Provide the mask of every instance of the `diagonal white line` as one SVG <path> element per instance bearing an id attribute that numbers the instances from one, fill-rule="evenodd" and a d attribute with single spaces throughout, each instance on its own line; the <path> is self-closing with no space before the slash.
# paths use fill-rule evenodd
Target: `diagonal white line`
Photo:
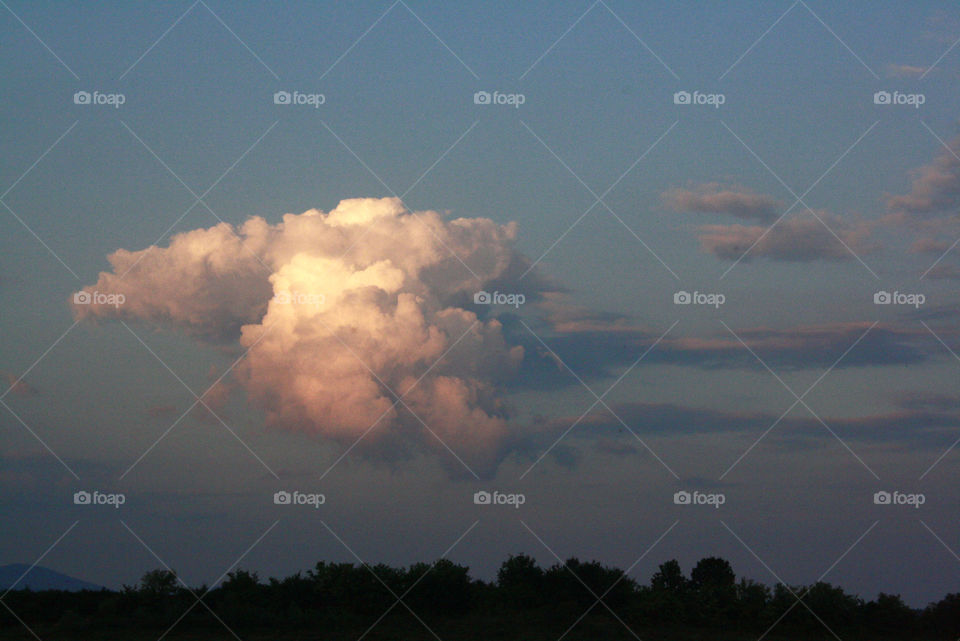
<path id="1" fill-rule="evenodd" d="M 22 620 L 16 612 L 11 609 L 4 601 L 0 600 L 0 604 L 2 604 L 19 623 L 38 641 L 43 641 L 29 626 L 26 622 Z"/>
<path id="2" fill-rule="evenodd" d="M 127 123 L 121 120 L 122 125 L 171 175 L 198 201 L 202 200 L 180 177 L 177 173 L 173 171 L 165 161 L 160 158 L 146 142 L 127 125 Z"/>
<path id="3" fill-rule="evenodd" d="M 825 571 L 820 576 L 815 583 L 822 581 L 836 565 L 866 537 L 879 522 L 879 520 L 873 523 L 854 543 L 850 545 L 844 553 Z M 756 641 L 762 641 L 779 623 L 784 618 L 789 614 L 806 594 L 814 587 L 810 586 L 800 595 L 798 600 L 791 604 L 767 629 Z"/>
<path id="4" fill-rule="evenodd" d="M 468 470 L 473 476 L 479 480 L 479 476 L 452 450 L 442 438 L 438 435 L 403 401 L 403 397 L 416 387 L 425 376 L 468 334 L 469 334 L 480 321 L 476 321 L 455 341 L 440 356 L 402 395 L 398 394 L 388 385 L 382 379 L 365 361 L 324 322 L 319 321 L 340 344 L 348 350 L 354 357 L 396 400 L 393 405 L 377 418 L 372 425 L 359 436 L 354 442 L 324 473 L 320 478 L 324 478 L 397 404 L 401 404 Z"/>
<path id="5" fill-rule="evenodd" d="M 78 280 L 80 280 L 80 278 L 73 269 L 68 266 L 60 257 L 57 253 L 52 250 L 26 223 L 26 222 L 9 207 L 5 201 L 0 200 L 0 204 L 2 204 L 14 217 L 54 258 Z"/>
<path id="6" fill-rule="evenodd" d="M 648 155 L 679 122 L 678 119 L 626 169 L 600 196 L 599 199 L 594 201 L 541 255 L 541 256 L 531 263 L 523 273 L 519 276 L 518 280 L 522 279 L 556 247 L 582 220 L 595 206 L 621 182 L 623 178 L 631 172 L 642 159 Z"/>
<path id="7" fill-rule="evenodd" d="M 679 276 L 661 259 L 659 255 L 630 228 L 610 207 L 602 198 L 614 187 L 612 186 L 603 195 L 598 195 L 580 178 L 578 174 L 571 169 L 563 159 L 553 151 L 534 130 L 521 119 L 521 123 L 554 158 L 591 194 L 596 201 L 594 205 L 598 203 L 602 204 L 614 218 L 630 232 L 655 259 L 679 281 Z M 677 123 L 675 122 L 663 135 L 654 142 L 644 155 L 647 153 L 662 140 Z M 579 222 L 593 206 L 591 206 L 576 222 L 575 224 Z M 542 255 L 538 262 L 544 257 Z"/>
<path id="8" fill-rule="evenodd" d="M 254 543 L 250 545 L 230 567 L 210 586 L 204 592 L 198 596 L 196 592 L 187 585 L 183 579 L 173 571 L 170 567 L 126 522 L 121 519 L 121 523 L 137 540 L 163 567 L 175 577 L 194 598 L 195 602 L 177 619 L 173 623 L 157 640 L 160 641 L 167 636 L 182 619 L 194 609 L 197 604 L 201 604 L 222 624 L 225 629 L 239 641 L 243 641 L 202 599 L 218 583 L 257 545 L 275 528 L 279 521 L 275 521 Z"/>
<path id="9" fill-rule="evenodd" d="M 470 132 L 480 122 L 477 120 L 445 151 L 441 155 L 399 198 L 402 201 L 410 191 L 440 163 Z M 341 253 L 340 258 L 345 256 L 360 242 L 365 238 L 372 228 L 372 226 L 366 226 L 359 235 L 357 235 L 347 248 Z M 391 189 L 387 187 L 388 191 L 393 193 Z M 478 278 L 475 273 L 475 278 Z"/>
<path id="10" fill-rule="evenodd" d="M 861 259 L 861 258 L 830 226 L 824 221 L 822 217 L 804 203 L 808 210 L 827 230 L 852 256 L 878 280 L 880 280 L 879 275 Z"/>
<path id="11" fill-rule="evenodd" d="M 876 121 L 861 134 L 807 190 L 803 194 L 798 196 L 792 188 L 775 172 L 769 166 L 745 141 L 722 120 L 720 122 L 761 165 L 795 198 L 795 202 L 774 221 L 741 255 L 737 260 L 724 271 L 720 278 L 721 280 L 738 264 L 743 260 L 746 256 L 797 204 L 801 204 L 824 225 L 827 229 L 873 276 L 879 280 L 879 276 L 815 213 L 803 199 L 820 181 L 836 167 L 839 163 L 878 124 L 880 120 Z"/>
<path id="12" fill-rule="evenodd" d="M 4 592 L 0 597 L 0 601 L 7 596 L 8 593 L 14 589 L 16 585 L 34 569 L 62 540 L 64 538 L 74 529 L 79 522 L 77 519 L 73 524 L 68 527 L 66 531 L 43 552 L 26 571 L 17 578 Z"/>
<path id="13" fill-rule="evenodd" d="M 623 626 L 637 641 L 641 641 L 640 637 L 615 613 L 606 603 L 602 601 L 602 597 L 597 596 L 593 589 L 580 578 L 567 564 L 564 560 L 560 558 L 548 544 L 535 532 L 530 527 L 526 522 L 520 519 L 521 523 L 550 553 L 596 600 L 596 602 L 604 606 L 604 608 L 620 622 Z"/>
<path id="14" fill-rule="evenodd" d="M 200 199 L 205 198 L 226 176 L 230 174 L 243 159 L 278 125 L 280 121 L 278 120 L 272 123 L 225 171 L 208 188 L 200 195 Z"/>
<path id="15" fill-rule="evenodd" d="M 390 13 L 401 0 L 396 0 L 352 43 L 317 80 L 322 80 L 327 75 L 340 63 L 342 59 L 348 55 L 360 42 L 386 15 Z"/>
<path id="16" fill-rule="evenodd" d="M 237 364 L 262 340 L 273 326 L 271 325 L 266 327 L 259 337 L 232 363 L 217 380 L 206 389 L 203 394 L 198 397 L 194 394 L 196 399 L 178 418 L 173 424 L 169 427 L 136 459 L 119 478 L 121 480 L 167 436 L 172 429 L 184 419 L 195 406 L 199 404 L 204 396 L 234 369 Z"/>
<path id="17" fill-rule="evenodd" d="M 77 320 L 69 327 L 42 353 L 40 357 L 35 360 L 14 382 L 0 397 L 0 401 L 9 394 L 30 372 L 38 364 L 46 357 L 49 352 L 53 349 L 81 322 Z"/>
<path id="18" fill-rule="evenodd" d="M 960 556 L 950 548 L 936 532 L 934 532 L 921 518 L 920 522 L 936 539 L 950 554 L 954 558 L 960 563 Z"/>
<path id="19" fill-rule="evenodd" d="M 48 52 L 78 81 L 81 79 L 76 74 L 39 36 L 2 0 L 0 2 L 4 7 Z"/>
<path id="20" fill-rule="evenodd" d="M 853 449 L 826 423 L 823 420 L 817 413 L 813 411 L 805 401 L 801 400 L 800 402 L 821 425 L 870 473 L 877 481 L 881 479 Z"/>
<path id="21" fill-rule="evenodd" d="M 842 641 L 830 627 L 794 592 L 792 588 L 781 579 L 743 540 L 721 519 L 720 522 L 753 557 L 766 568 L 769 573 L 795 598 L 797 602 L 804 606 L 827 630 L 838 641 Z"/>
<path id="22" fill-rule="evenodd" d="M 226 172 L 219 177 L 203 195 L 197 195 L 146 143 L 121 119 L 121 123 L 136 139 L 194 198 L 195 202 L 164 232 L 164 236 L 181 220 L 191 211 L 196 204 L 201 204 L 218 222 L 227 224 L 203 199 L 209 192 L 217 184 L 274 128 L 279 121 L 275 121 L 241 156 Z M 240 240 L 241 246 L 257 260 L 265 269 L 270 270 L 260 257 L 248 247 L 243 238 L 238 235 L 231 224 L 232 233 Z M 146 255 L 145 251 L 139 259 L 124 272 L 123 277 Z"/>
<path id="23" fill-rule="evenodd" d="M 330 527 L 325 521 L 321 520 L 321 523 L 334 538 L 365 568 L 376 578 L 378 582 L 424 626 L 434 637 L 438 641 L 442 641 L 438 635 L 399 597 L 396 593 L 366 562 L 362 560 L 344 540 L 335 532 Z"/>
<path id="24" fill-rule="evenodd" d="M 429 568 L 424 572 L 399 596 L 395 602 L 388 607 L 381 616 L 377 618 L 356 641 L 361 641 L 407 596 L 436 566 L 439 561 L 446 558 L 450 551 L 459 544 L 480 521 L 476 520 L 441 556 L 438 561 L 431 564 Z"/>
<path id="25" fill-rule="evenodd" d="M 408 208 L 403 204 L 404 207 L 413 217 L 427 228 L 438 242 L 478 281 L 482 281 L 478 274 L 466 264 L 463 260 L 437 233 L 434 228 L 421 219 L 419 215 Z M 375 177 L 389 193 L 402 201 L 395 191 L 391 188 L 347 145 L 345 141 L 330 128 L 322 119 L 321 123 L 337 140 L 370 174 Z"/>
<path id="26" fill-rule="evenodd" d="M 921 480 L 925 477 L 960 443 L 960 438 L 958 438 L 935 460 L 919 478 Z M 933 329 L 929 327 L 925 321 L 921 320 L 920 322 L 935 339 L 960 363 L 960 357 Z"/>
<path id="27" fill-rule="evenodd" d="M 27 170 L 22 173 L 8 188 L 0 197 L 0 200 L 4 198 L 36 167 L 75 127 L 80 121 L 76 120 L 33 162 Z"/>
<path id="28" fill-rule="evenodd" d="M 398 0 L 417 21 L 447 50 L 450 54 L 454 56 L 457 60 L 476 80 L 480 79 L 478 75 L 435 33 L 403 0 Z"/>
<path id="29" fill-rule="evenodd" d="M 781 377 L 765 363 L 763 359 L 735 332 L 723 321 L 723 320 L 719 321 L 727 330 L 769 373 L 773 375 L 788 392 L 795 397 L 796 401 L 720 476 L 721 481 L 774 427 L 798 404 L 802 404 L 814 418 L 850 452 L 875 478 L 879 480 L 878 475 L 850 448 L 846 442 L 837 435 L 803 399 L 855 348 L 880 321 L 876 321 L 861 334 L 801 395 L 797 395 L 795 391 L 783 381 Z"/>
<path id="30" fill-rule="evenodd" d="M 620 16 L 613 11 L 603 0 L 600 0 L 600 4 L 636 39 L 675 79 L 680 80 L 679 76 L 667 65 L 659 55 L 622 20 Z"/>
<path id="31" fill-rule="evenodd" d="M 724 73 L 719 76 L 718 80 L 722 80 L 735 67 L 758 45 L 781 20 L 798 4 L 800 0 L 795 0 L 780 17 L 769 26 L 744 52 L 734 63 L 730 65 Z"/>
<path id="32" fill-rule="evenodd" d="M 568 35 L 570 31 L 574 29 L 580 22 L 601 0 L 595 0 L 580 17 L 576 19 L 566 31 L 552 44 L 535 60 L 519 78 L 522 81 L 527 74 L 546 56 Z"/>
<path id="33" fill-rule="evenodd" d="M 603 598 L 607 596 L 620 581 L 627 576 L 640 561 L 659 544 L 679 522 L 679 518 L 649 546 L 634 562 L 630 567 L 620 574 L 617 578 L 579 618 L 571 624 L 565 632 L 561 636 L 557 638 L 557 641 L 562 641 L 576 626 L 580 621 L 588 615 Z"/>
<path id="34" fill-rule="evenodd" d="M 626 377 L 655 346 L 678 324 L 679 320 L 677 320 L 650 345 L 647 348 L 598 398 L 580 415 L 575 422 L 554 441 L 528 468 L 519 478 L 523 480 L 526 476 L 564 437 L 592 411 L 595 406 L 601 403 L 603 398 Z M 569 370 L 571 369 L 556 354 L 550 351 Z"/>
<path id="35" fill-rule="evenodd" d="M 665 269 L 667 269 L 675 279 L 680 280 L 679 275 L 665 263 L 661 257 L 628 225 L 623 220 L 619 215 L 615 213 L 605 201 L 601 201 L 602 204 L 613 217 L 652 255 L 656 258 Z"/>
<path id="36" fill-rule="evenodd" d="M 835 33 L 833 29 L 822 20 L 803 0 L 798 0 L 816 20 L 845 48 L 864 68 L 868 70 L 875 79 L 879 80 L 879 76 L 848 46 L 846 42 Z"/>
<path id="37" fill-rule="evenodd" d="M 919 119 L 921 123 L 934 138 L 955 158 L 960 162 L 960 156 L 931 128 L 927 124 L 923 119 Z M 954 243 L 943 252 L 920 277 L 920 281 L 927 276 L 960 242 L 960 237 Z"/>
<path id="38" fill-rule="evenodd" d="M 155 359 L 163 365 L 165 369 L 179 381 L 184 388 L 220 422 L 247 450 L 251 454 L 260 462 L 262 466 L 270 472 L 275 478 L 279 479 L 279 477 L 249 446 L 239 435 L 225 423 L 219 415 L 204 401 L 202 396 L 198 396 L 182 379 L 182 378 L 173 371 L 162 358 L 157 355 L 155 351 L 151 348 L 122 320 L 118 321 L 134 336 Z M 204 394 L 205 395 L 214 386 L 210 386 Z M 222 380 L 223 376 L 217 380 Z"/>
<path id="39" fill-rule="evenodd" d="M 960 37 L 945 51 L 932 65 L 929 66 L 923 74 L 919 76 L 919 79 L 922 79 L 930 73 L 943 59 L 947 55 L 960 43 Z"/>
<path id="40" fill-rule="evenodd" d="M 119 277 L 118 281 L 122 281 L 125 277 L 147 254 L 155 246 L 175 228 L 177 224 L 193 210 L 196 205 L 201 203 L 206 196 L 248 155 L 279 122 L 278 120 L 268 127 L 266 131 L 251 145 L 245 150 L 237 160 L 198 197 L 194 201 L 158 238 L 148 250 L 142 253 L 139 258 L 130 265 Z M 250 252 L 264 268 L 269 269 L 257 255 L 248 248 Z"/>
<path id="41" fill-rule="evenodd" d="M 418 184 L 457 146 L 476 126 L 480 121 L 476 120 L 450 147 L 441 154 L 433 164 L 416 179 L 404 193 L 399 196 L 402 201 L 414 188 Z"/>
<path id="42" fill-rule="evenodd" d="M 719 478 L 721 481 L 762 441 L 800 402 L 799 399 L 793 402 L 788 409 L 783 412 L 753 443 L 735 460 Z"/>
<path id="43" fill-rule="evenodd" d="M 167 28 L 155 42 L 148 47 L 124 73 L 119 76 L 118 80 L 122 80 L 129 72 L 141 62 L 144 57 L 150 53 L 168 34 L 175 26 L 199 4 L 200 0 L 195 0 L 195 2 Z"/>
<path id="44" fill-rule="evenodd" d="M 3 400 L 0 400 L 0 405 L 7 409 L 26 430 L 53 456 L 58 460 L 61 464 L 75 479 L 79 480 L 79 476 L 60 458 L 46 442 L 17 415 Z"/>
<path id="45" fill-rule="evenodd" d="M 578 174 L 571 169 L 567 164 L 526 122 L 521 119 L 520 122 L 537 141 L 588 191 L 598 202 L 602 199 L 580 178 Z"/>
<path id="46" fill-rule="evenodd" d="M 276 80 L 280 80 L 280 78 L 247 44 L 247 43 L 236 34 L 233 29 L 228 26 L 203 0 L 198 0 L 216 20 L 247 50 Z"/>

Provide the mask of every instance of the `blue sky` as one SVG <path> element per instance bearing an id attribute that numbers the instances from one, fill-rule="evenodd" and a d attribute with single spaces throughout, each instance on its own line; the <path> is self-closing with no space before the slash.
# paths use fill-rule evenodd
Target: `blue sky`
<path id="1" fill-rule="evenodd" d="M 634 572 L 644 580 L 663 559 L 725 555 L 739 573 L 773 583 L 759 556 L 788 583 L 812 582 L 859 539 L 827 578 L 865 596 L 895 590 L 918 606 L 955 588 L 960 531 L 954 517 L 956 452 L 948 449 L 958 436 L 956 289 L 959 181 L 957 106 L 960 12 L 944 3 L 484 3 L 468 6 L 429 3 L 231 4 L 207 0 L 193 4 L 8 3 L 0 13 L 4 40 L 0 236 L 0 370 L 3 374 L 1 505 L 11 521 L 0 544 L 0 562 L 31 562 L 71 527 L 43 564 L 113 587 L 158 564 L 144 543 L 192 582 L 212 581 L 266 531 L 241 564 L 273 576 L 351 554 L 320 523 L 327 523 L 365 559 L 404 563 L 438 556 L 476 520 L 481 522 L 451 555 L 488 577 L 505 555 L 523 550 L 552 561 L 533 529 L 561 556 L 595 557 L 627 567 L 676 520 L 678 524 Z M 218 315 L 253 290 L 243 280 L 232 295 L 198 263 L 174 277 L 174 260 L 134 271 L 126 307 L 94 313 L 70 304 L 75 291 L 95 291 L 114 251 L 170 246 L 172 236 L 259 216 L 277 226 L 284 214 L 334 210 L 343 199 L 400 197 L 408 211 L 437 211 L 440 234 L 458 217 L 518 225 L 505 249 L 532 272 L 496 274 L 469 286 L 528 293 L 521 309 L 472 306 L 465 288 L 442 304 L 471 314 L 524 355 L 511 376 L 500 370 L 478 376 L 505 410 L 475 403 L 507 430 L 481 474 L 458 464 L 452 448 L 399 418 L 382 429 L 396 438 L 346 452 L 353 442 L 319 425 L 272 418 L 273 377 L 232 365 L 252 347 L 229 328 L 208 322 L 201 337 L 178 312 L 145 311 L 141 302 L 201 283 Z M 283 488 L 324 492 L 328 502 L 318 511 L 284 509 L 269 498 Z M 469 499 L 480 488 L 525 493 L 523 509 L 480 508 Z M 80 489 L 123 492 L 128 502 L 119 510 L 73 505 L 70 496 Z M 723 492 L 728 499 L 720 510 L 674 505 L 674 491 Z M 225 383 L 214 417 L 194 410 L 168 429 L 221 374 Z M 875 491 L 925 494 L 922 509 L 873 504 Z M 673 304 L 677 291 L 723 294 L 721 307 Z M 274 104 L 278 91 L 323 94 L 322 106 Z M 423 239 L 399 234 L 394 247 L 372 249 L 395 263 Z M 874 304 L 878 290 L 925 296 L 921 306 Z M 446 375 L 471 379 L 448 331 Z M 523 94 L 523 105 L 475 104 L 475 92 Z M 75 93 L 123 94 L 123 105 L 74 104 Z M 675 104 L 682 91 L 724 96 L 721 106 Z M 466 278 L 467 267 L 445 255 L 436 280 Z M 876 104 L 875 92 L 922 97 L 923 105 Z M 407 373 L 426 376 L 424 361 Z"/>

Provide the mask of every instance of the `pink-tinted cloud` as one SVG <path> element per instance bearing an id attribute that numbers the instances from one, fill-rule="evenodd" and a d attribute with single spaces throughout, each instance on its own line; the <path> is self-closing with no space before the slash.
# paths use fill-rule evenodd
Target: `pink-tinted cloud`
<path id="1" fill-rule="evenodd" d="M 913 176 L 910 193 L 902 195 L 887 195 L 886 203 L 891 212 L 903 215 L 926 215 L 944 212 L 956 213 L 960 205 L 960 162 L 958 158 L 960 147 L 960 136 L 949 143 L 950 149 L 942 149 L 931 163 L 923 166 L 911 172 Z"/>
<path id="2" fill-rule="evenodd" d="M 524 260 L 513 248 L 517 227 L 480 218 L 447 220 L 433 211 L 409 213 L 397 198 L 344 200 L 328 214 L 313 209 L 300 215 L 286 214 L 278 225 L 253 217 L 235 230 L 225 224 L 175 235 L 167 247 L 133 251 L 119 250 L 108 257 L 114 271 L 101 273 L 96 284 L 83 288 L 93 302 L 74 304 L 75 315 L 82 319 L 129 319 L 176 326 L 200 336 L 235 342 L 247 354 L 234 371 L 249 399 L 264 409 L 269 425 L 323 435 L 350 444 L 359 438 L 379 451 L 403 452 L 412 442 L 442 452 L 448 447 L 478 469 L 488 469 L 501 457 L 510 432 L 501 398 L 501 382 L 519 367 L 524 351 L 504 339 L 500 321 L 482 316 L 489 309 L 473 305 L 473 293 L 515 271 Z M 122 304 L 98 304 L 96 295 L 123 294 Z M 222 388 L 210 400 L 221 406 L 230 390 Z"/>
<path id="3" fill-rule="evenodd" d="M 888 76 L 904 78 L 918 78 L 923 75 L 928 71 L 928 67 L 914 65 L 900 64 L 888 64 L 886 67 L 886 71 Z"/>
<path id="4" fill-rule="evenodd" d="M 781 221 L 768 232 L 768 226 L 722 225 L 704 225 L 697 228 L 701 247 L 706 251 L 724 259 L 738 259 L 749 250 L 743 260 L 764 257 L 774 260 L 802 262 L 820 259 L 843 260 L 854 258 L 850 250 L 860 256 L 874 248 L 867 240 L 870 230 L 867 224 L 850 225 L 840 218 L 825 212 L 817 212 L 823 223 L 807 212 L 797 214 Z"/>
<path id="5" fill-rule="evenodd" d="M 688 188 L 673 188 L 662 194 L 662 200 L 667 207 L 678 212 L 720 213 L 731 215 L 739 218 L 759 220 L 773 220 L 776 216 L 780 203 L 771 197 L 753 192 L 745 188 L 734 186 L 726 186 L 719 183 L 707 183 Z"/>
<path id="6" fill-rule="evenodd" d="M 0 393 L 8 393 L 18 396 L 31 396 L 38 393 L 36 389 L 24 380 L 20 379 L 15 375 L 9 372 L 4 372 L 0 371 L 0 379 L 4 384 Z"/>

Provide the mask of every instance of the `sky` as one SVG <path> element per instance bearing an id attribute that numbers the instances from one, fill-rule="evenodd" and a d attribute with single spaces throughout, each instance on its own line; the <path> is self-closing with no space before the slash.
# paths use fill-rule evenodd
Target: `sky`
<path id="1" fill-rule="evenodd" d="M 865 598 L 892 591 L 918 607 L 956 590 L 960 573 L 957 475 L 960 432 L 960 328 L 957 324 L 960 240 L 960 10 L 948 3 L 805 2 L 661 3 L 422 3 L 54 3 L 3 1 L 0 205 L 0 563 L 35 563 L 115 589 L 155 567 L 170 566 L 189 584 L 214 583 L 235 566 L 282 577 L 324 560 L 405 564 L 447 556 L 488 580 L 508 554 L 529 553 L 545 565 L 574 556 L 619 566 L 644 583 L 660 563 L 676 557 L 687 571 L 702 556 L 723 556 L 737 573 L 769 584 L 829 581 Z"/>

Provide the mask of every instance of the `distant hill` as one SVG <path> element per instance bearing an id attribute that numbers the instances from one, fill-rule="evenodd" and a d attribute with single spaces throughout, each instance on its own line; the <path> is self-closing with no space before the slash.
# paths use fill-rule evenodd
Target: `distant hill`
<path id="1" fill-rule="evenodd" d="M 17 581 L 31 566 L 24 564 L 10 564 L 0 566 L 0 590 L 6 590 L 16 582 L 15 589 L 30 589 L 35 591 L 50 590 L 78 591 L 83 590 L 99 590 L 103 587 L 39 566 L 33 567 L 25 577 L 17 583 Z"/>

